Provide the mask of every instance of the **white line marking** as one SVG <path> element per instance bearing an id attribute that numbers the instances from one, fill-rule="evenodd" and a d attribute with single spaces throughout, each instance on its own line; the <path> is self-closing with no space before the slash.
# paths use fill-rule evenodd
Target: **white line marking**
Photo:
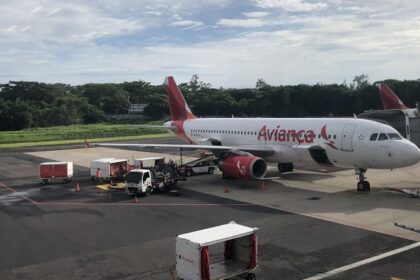
<path id="1" fill-rule="evenodd" d="M 397 254 L 407 251 L 420 246 L 420 242 L 417 242 L 382 254 L 363 260 L 344 266 L 327 272 L 323 273 L 304 279 L 305 280 L 316 280 L 323 279 L 342 272 L 353 269 L 360 266 L 391 256 Z"/>

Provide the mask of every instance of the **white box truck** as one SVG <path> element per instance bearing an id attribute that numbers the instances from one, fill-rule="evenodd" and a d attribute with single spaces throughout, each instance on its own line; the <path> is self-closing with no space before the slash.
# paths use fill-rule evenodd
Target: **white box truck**
<path id="1" fill-rule="evenodd" d="M 233 222 L 227 224 L 197 231 L 179 235 L 176 238 L 176 270 L 179 278 L 185 280 L 203 280 L 226 279 L 234 277 L 243 277 L 249 280 L 257 279 L 252 271 L 257 267 L 257 237 L 256 233 L 258 229 L 240 225 Z"/>

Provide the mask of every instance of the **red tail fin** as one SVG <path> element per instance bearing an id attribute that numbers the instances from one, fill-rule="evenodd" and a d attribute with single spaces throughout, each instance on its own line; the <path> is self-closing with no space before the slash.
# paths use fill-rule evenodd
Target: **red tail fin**
<path id="1" fill-rule="evenodd" d="M 168 76 L 165 81 L 167 94 L 168 94 L 168 99 L 170 110 L 171 118 L 173 121 L 180 120 L 182 121 L 188 119 L 192 119 L 196 118 L 192 113 L 181 92 L 172 76 Z"/>
<path id="2" fill-rule="evenodd" d="M 384 83 L 380 83 L 376 86 L 378 86 L 380 90 L 380 94 L 382 102 L 384 109 L 408 109 L 408 107 L 404 105 L 404 104 L 388 86 Z"/>

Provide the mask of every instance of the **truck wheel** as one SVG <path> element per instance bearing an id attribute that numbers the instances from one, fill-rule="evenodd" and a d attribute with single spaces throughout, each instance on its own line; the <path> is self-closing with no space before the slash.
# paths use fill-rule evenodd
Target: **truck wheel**
<path id="1" fill-rule="evenodd" d="M 146 189 L 145 194 L 146 196 L 150 196 L 151 192 L 151 189 L 149 185 Z"/>
<path id="2" fill-rule="evenodd" d="M 209 174 L 213 174 L 214 173 L 214 169 L 213 168 L 209 168 L 208 172 Z"/>
<path id="3" fill-rule="evenodd" d="M 187 175 L 185 176 L 189 176 L 187 177 L 192 176 L 192 171 L 191 170 L 187 170 L 185 174 Z"/>

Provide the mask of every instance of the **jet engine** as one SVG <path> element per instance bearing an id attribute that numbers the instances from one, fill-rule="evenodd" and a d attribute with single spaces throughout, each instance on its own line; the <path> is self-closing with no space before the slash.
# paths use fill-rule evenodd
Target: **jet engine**
<path id="1" fill-rule="evenodd" d="M 219 169 L 225 174 L 231 177 L 241 179 L 259 179 L 264 177 L 266 173 L 267 169 L 266 162 L 262 159 L 258 157 L 245 155 L 238 155 L 232 156 L 226 158 L 219 162 Z"/>

